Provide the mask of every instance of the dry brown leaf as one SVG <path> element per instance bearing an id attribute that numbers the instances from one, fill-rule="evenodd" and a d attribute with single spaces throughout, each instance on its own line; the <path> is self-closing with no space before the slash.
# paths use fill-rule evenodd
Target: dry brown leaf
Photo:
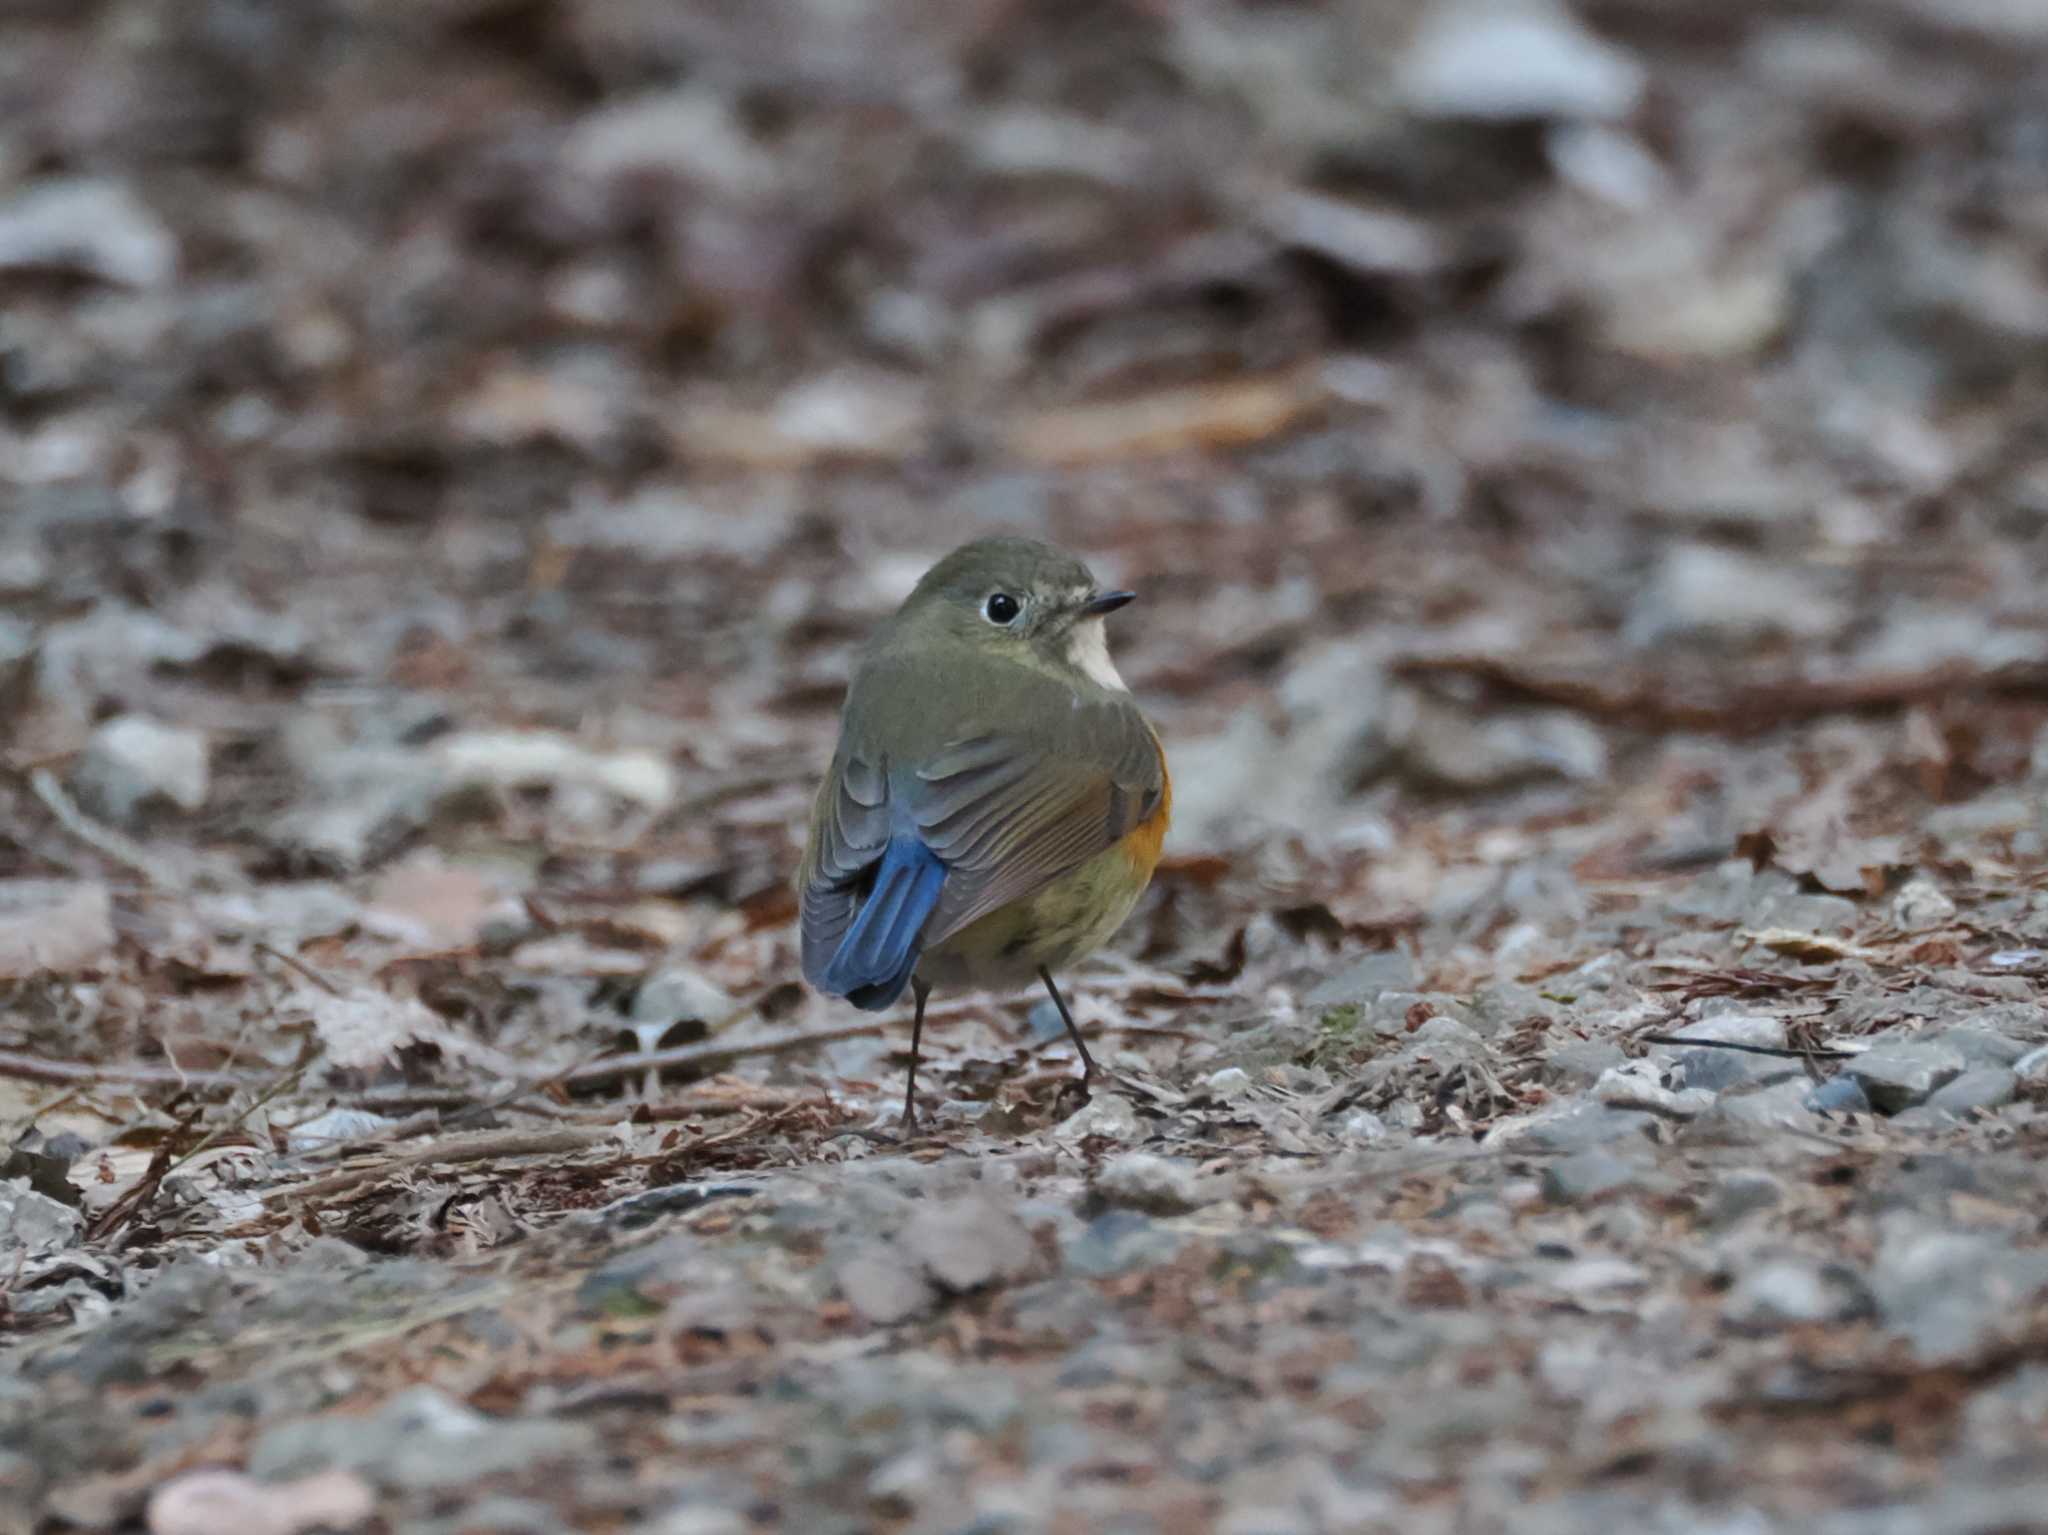
<path id="1" fill-rule="evenodd" d="M 1147 394 L 1021 413 L 1010 417 L 997 428 L 1000 445 L 1012 455 L 1039 463 L 1069 466 L 1237 448 L 1266 440 L 1300 424 L 1328 398 L 1319 373 L 1298 369 L 1275 374 L 1162 390 Z"/>
<path id="2" fill-rule="evenodd" d="M 454 947 L 472 942 L 496 895 L 488 881 L 471 869 L 447 864 L 432 852 L 399 863 L 382 873 L 371 888 L 368 903 L 370 913 L 401 925 L 409 941 L 427 947 Z"/>
<path id="3" fill-rule="evenodd" d="M 1810 962 L 1826 962 L 1851 958 L 1881 962 L 1884 957 L 1878 951 L 1825 934 L 1791 929 L 1775 928 L 1737 932 L 1737 945 L 1755 944 L 1780 954 Z"/>

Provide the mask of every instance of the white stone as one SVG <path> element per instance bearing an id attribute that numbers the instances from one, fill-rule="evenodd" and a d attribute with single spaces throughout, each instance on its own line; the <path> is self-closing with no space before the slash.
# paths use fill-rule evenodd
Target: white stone
<path id="1" fill-rule="evenodd" d="M 1832 634 L 1844 620 L 1843 606 L 1800 568 L 1700 543 L 1686 543 L 1671 548 L 1639 595 L 1624 624 L 1624 638 L 1633 645 L 1649 645 L 1696 636 L 1742 642 L 1774 633 L 1802 639 Z"/>
<path id="2" fill-rule="evenodd" d="M 1595 1086 L 1595 1098 L 1602 1104 L 1616 1108 L 1644 1110 L 1675 1119 L 1693 1119 L 1713 1106 L 1715 1094 L 1702 1089 L 1671 1090 L 1660 1083 L 1654 1066 L 1645 1061 L 1632 1061 L 1623 1066 L 1610 1068 L 1601 1075 Z"/>
<path id="3" fill-rule="evenodd" d="M 1837 1319 L 1853 1313 L 1859 1303 L 1853 1286 L 1807 1262 L 1787 1258 L 1766 1260 L 1740 1277 L 1727 1298 L 1726 1312 L 1732 1322 L 1754 1328 L 1767 1328 Z"/>
<path id="4" fill-rule="evenodd" d="M 1237 1097 L 1249 1091 L 1253 1085 L 1250 1077 L 1241 1067 L 1232 1066 L 1219 1069 L 1207 1078 L 1205 1084 L 1216 1097 L 1227 1099 Z"/>
<path id="5" fill-rule="evenodd" d="M 1914 878 L 1903 887 L 1893 901 L 1892 916 L 1895 925 L 1906 931 L 1923 931 L 1945 926 L 1957 916 L 1957 905 L 1933 881 L 1923 878 Z"/>
<path id="6" fill-rule="evenodd" d="M 189 814 L 204 807 L 210 788 L 209 749 L 205 739 L 199 732 L 168 725 L 142 715 L 130 714 L 111 719 L 94 731 L 79 766 L 75 785 L 86 806 L 111 819 L 126 823 L 153 806 L 168 805 Z"/>
<path id="7" fill-rule="evenodd" d="M 0 269 L 45 267 L 81 271 L 113 283 L 140 288 L 160 286 L 174 277 L 179 256 L 176 238 L 162 220 L 121 182 L 96 179 L 53 179 L 30 185 L 0 205 Z"/>
<path id="8" fill-rule="evenodd" d="M 1630 55 L 1583 28 L 1564 7 L 1541 0 L 1441 0 L 1426 14 L 1396 68 L 1397 87 L 1404 102 L 1423 115 L 1495 121 L 1532 118 L 1613 119 L 1633 110 L 1647 83 L 1644 68 Z"/>

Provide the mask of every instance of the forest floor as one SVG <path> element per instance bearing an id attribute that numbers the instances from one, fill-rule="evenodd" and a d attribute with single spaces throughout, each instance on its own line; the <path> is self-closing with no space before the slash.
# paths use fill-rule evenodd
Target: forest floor
<path id="1" fill-rule="evenodd" d="M 1423 1 L 672 5 L 653 0 L 27 2 L 0 28 L 0 1532 L 857 1535 L 2008 1531 L 2041 1527 L 2048 1487 L 2048 30 L 2023 6 L 1593 0 L 1569 14 Z M 1036 999 L 941 995 L 927 1031 L 922 1133 L 894 1136 L 908 1019 L 862 1015 L 798 983 L 789 885 L 857 643 L 947 547 L 996 530 L 1054 538 L 1142 597 L 1112 623 L 1119 665 L 1168 743 L 1178 814 L 1154 889 L 1111 951 L 1066 979 L 1105 1076 L 1080 1103 L 1072 1047 Z"/>

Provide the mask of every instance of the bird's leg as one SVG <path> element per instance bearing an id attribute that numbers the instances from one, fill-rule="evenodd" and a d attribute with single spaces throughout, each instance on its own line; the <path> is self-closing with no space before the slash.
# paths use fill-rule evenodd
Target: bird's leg
<path id="1" fill-rule="evenodd" d="M 1096 1073 L 1096 1067 L 1074 1020 L 1048 969 L 1041 966 L 1038 972 L 1078 1051 L 1084 1068 L 1082 1080 L 1084 1086 Z"/>
<path id="2" fill-rule="evenodd" d="M 913 975 L 911 982 L 914 998 L 914 1016 L 910 1063 L 901 1126 L 906 1132 L 916 1127 L 915 1082 L 920 1056 L 921 1033 L 927 1000 L 931 989 L 928 984 Z"/>

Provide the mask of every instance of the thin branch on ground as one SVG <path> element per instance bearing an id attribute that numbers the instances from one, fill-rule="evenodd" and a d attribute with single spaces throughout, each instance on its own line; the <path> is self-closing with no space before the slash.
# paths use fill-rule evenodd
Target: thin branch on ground
<path id="1" fill-rule="evenodd" d="M 300 975 L 331 996 L 340 997 L 345 994 L 340 986 L 300 959 L 262 941 L 251 944 L 253 952 L 273 959 Z"/>
<path id="2" fill-rule="evenodd" d="M 502 1158 L 572 1154 L 614 1138 L 610 1129 L 565 1127 L 551 1130 L 494 1132 L 459 1140 L 445 1140 L 398 1155 L 382 1158 L 368 1166 L 345 1170 L 307 1184 L 275 1190 L 263 1195 L 266 1206 L 331 1197 L 404 1170 L 433 1166 L 450 1166 Z"/>
<path id="3" fill-rule="evenodd" d="M 1779 1058 L 1803 1060 L 1816 1059 L 1850 1060 L 1856 1058 L 1859 1052 L 1824 1048 L 1804 1049 L 1663 1034 L 1642 1034 L 1634 1037 L 1645 1043 L 1727 1050 Z"/>
<path id="4" fill-rule="evenodd" d="M 51 1060 L 13 1051 L 0 1051 L 0 1075 L 59 1084 L 87 1084 L 117 1086 L 162 1086 L 176 1088 L 257 1088 L 267 1080 L 254 1074 L 215 1069 L 185 1068 L 136 1062 L 124 1063 L 103 1063 Z"/>
<path id="5" fill-rule="evenodd" d="M 795 1053 L 850 1039 L 868 1037 L 888 1031 L 895 1025 L 887 1020 L 835 1029 L 734 1044 L 700 1044 L 609 1057 L 577 1068 L 563 1075 L 560 1081 L 571 1087 L 617 1080 L 645 1072 L 700 1066 L 712 1071 L 738 1060 Z"/>
<path id="6" fill-rule="evenodd" d="M 49 768 L 30 769 L 25 776 L 32 792 L 65 831 L 113 862 L 142 877 L 146 882 L 160 889 L 182 890 L 187 882 L 131 838 L 90 818 L 73 802 Z"/>
<path id="7" fill-rule="evenodd" d="M 2048 696 L 2048 667 L 2030 663 L 1985 668 L 1960 664 L 1842 678 L 1784 677 L 1731 689 L 1709 691 L 1691 679 L 1654 674 L 1608 676 L 1536 670 L 1511 657 L 1481 654 L 1445 654 L 1408 657 L 1394 667 L 1403 677 L 1460 676 L 1473 678 L 1507 699 L 1554 705 L 1644 728 L 1743 736 L 1829 715 L 1898 711 L 1917 705 L 1966 696 Z"/>

